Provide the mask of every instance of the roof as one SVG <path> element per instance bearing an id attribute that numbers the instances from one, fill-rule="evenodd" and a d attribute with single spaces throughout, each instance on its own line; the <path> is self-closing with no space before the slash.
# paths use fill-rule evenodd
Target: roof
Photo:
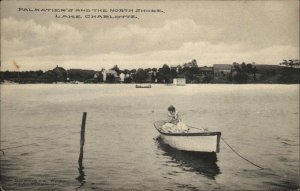
<path id="1" fill-rule="evenodd" d="M 113 75 L 115 77 L 119 77 L 116 71 L 111 69 L 109 70 L 104 70 L 102 71 L 103 75 L 105 73 L 108 75 Z"/>
<path id="2" fill-rule="evenodd" d="M 65 72 L 66 70 L 64 68 L 57 66 L 53 69 L 54 70 L 52 71 L 57 70 Z"/>
<path id="3" fill-rule="evenodd" d="M 104 70 L 101 72 L 104 72 L 108 74 L 114 74 L 114 75 L 118 73 L 114 70 L 110 70 L 112 69 L 108 70 Z"/>
<path id="4" fill-rule="evenodd" d="M 206 67 L 199 67 L 199 70 L 202 71 L 212 71 L 213 69 L 213 67 L 208 67 L 204 66 Z"/>
<path id="5" fill-rule="evenodd" d="M 214 64 L 213 67 L 215 69 L 230 69 L 228 70 L 232 69 L 232 65 L 230 64 Z"/>

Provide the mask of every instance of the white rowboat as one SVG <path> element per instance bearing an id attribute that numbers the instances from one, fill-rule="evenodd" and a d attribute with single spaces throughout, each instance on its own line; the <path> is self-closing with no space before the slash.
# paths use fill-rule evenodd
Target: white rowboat
<path id="1" fill-rule="evenodd" d="M 199 129 L 194 127 L 188 126 L 190 129 L 188 133 L 171 133 L 163 131 L 162 126 L 167 122 L 163 121 L 158 121 L 154 123 L 155 127 L 161 135 L 162 140 L 167 144 L 170 146 L 179 150 L 187 151 L 200 152 L 213 152 L 218 153 L 220 150 L 220 142 L 221 132 L 215 132 L 203 131 L 199 132 Z"/>

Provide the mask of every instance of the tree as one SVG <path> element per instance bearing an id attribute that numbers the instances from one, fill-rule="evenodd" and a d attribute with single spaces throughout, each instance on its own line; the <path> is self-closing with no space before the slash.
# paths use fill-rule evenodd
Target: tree
<path id="1" fill-rule="evenodd" d="M 168 74 L 170 71 L 170 69 L 168 65 L 166 64 L 164 64 L 160 71 L 161 72 L 166 73 L 164 74 Z"/>
<path id="2" fill-rule="evenodd" d="M 189 83 L 193 80 L 193 76 L 191 72 L 188 70 L 185 72 L 185 78 L 187 83 Z"/>
<path id="3" fill-rule="evenodd" d="M 237 73 L 237 74 L 233 76 L 233 80 L 237 82 L 238 83 L 246 83 L 249 77 L 248 76 L 245 72 L 241 72 Z"/>
<path id="4" fill-rule="evenodd" d="M 130 76 L 128 77 L 126 76 L 124 80 L 124 83 L 131 83 L 132 81 L 131 77 Z"/>
<path id="5" fill-rule="evenodd" d="M 95 79 L 95 77 L 94 76 L 94 81 L 95 83 L 102 82 L 103 82 L 103 75 L 100 71 Z"/>
<path id="6" fill-rule="evenodd" d="M 118 65 L 116 65 L 112 68 L 110 69 L 116 71 L 118 75 L 121 73 L 119 68 Z"/>
<path id="7" fill-rule="evenodd" d="M 161 83 L 170 83 L 172 80 L 172 76 L 169 66 L 166 64 L 164 64 L 162 68 L 159 68 L 158 73 L 158 81 Z"/>
<path id="8" fill-rule="evenodd" d="M 193 67 L 188 69 L 192 74 L 198 74 L 199 72 L 199 68 L 197 67 Z"/>
<path id="9" fill-rule="evenodd" d="M 282 65 L 289 67 L 300 67 L 300 63 L 299 60 L 295 59 L 297 60 L 290 60 L 286 61 L 288 60 L 282 60 L 284 61 L 279 64 Z"/>
<path id="10" fill-rule="evenodd" d="M 137 83 L 142 83 L 146 82 L 147 75 L 146 71 L 140 68 L 139 68 L 136 73 L 135 76 L 134 81 Z"/>
<path id="11" fill-rule="evenodd" d="M 241 70 L 244 72 L 248 71 L 247 70 L 247 67 L 245 63 L 246 62 L 242 62 L 241 66 Z"/>
<path id="12" fill-rule="evenodd" d="M 127 69 L 125 69 L 123 70 L 124 74 L 129 74 L 131 72 Z"/>
<path id="13" fill-rule="evenodd" d="M 234 62 L 233 66 L 234 68 L 234 73 L 233 71 L 231 79 L 235 81 L 237 83 L 245 83 L 247 82 L 249 77 L 248 78 L 247 70 L 247 66 L 244 61 L 241 65 L 239 64 Z M 250 67 L 249 65 L 248 67 Z"/>
<path id="14" fill-rule="evenodd" d="M 135 69 L 133 69 L 129 72 L 135 74 L 137 70 Z"/>
<path id="15" fill-rule="evenodd" d="M 196 59 L 193 59 L 191 63 L 191 67 L 198 67 Z"/>
<path id="16" fill-rule="evenodd" d="M 176 78 L 177 77 L 177 73 L 176 69 L 170 69 L 170 73 L 172 78 Z"/>
<path id="17" fill-rule="evenodd" d="M 116 80 L 114 75 L 112 74 L 107 74 L 106 81 L 109 83 L 114 83 L 115 81 Z"/>
<path id="18" fill-rule="evenodd" d="M 178 74 L 182 73 L 182 67 L 183 66 L 179 65 L 177 67 Z"/>
<path id="19" fill-rule="evenodd" d="M 257 70 L 256 66 L 254 67 L 252 67 L 251 72 L 253 74 L 253 78 L 255 82 L 256 80 L 256 76 Z"/>
<path id="20" fill-rule="evenodd" d="M 213 77 L 211 76 L 204 76 L 203 81 L 201 82 L 205 83 L 209 83 L 213 81 Z"/>
<path id="21" fill-rule="evenodd" d="M 39 77 L 43 75 L 43 71 L 42 70 L 38 70 L 37 72 L 36 70 L 36 75 Z"/>
<path id="22" fill-rule="evenodd" d="M 252 67 L 252 63 L 251 65 L 250 63 L 246 65 L 246 72 L 248 73 L 252 73 L 253 65 Z"/>
<path id="23" fill-rule="evenodd" d="M 191 60 L 193 61 L 183 64 L 183 68 L 191 68 L 196 67 L 197 68 L 198 67 L 196 59 Z"/>
<path id="24" fill-rule="evenodd" d="M 285 68 L 284 66 L 280 72 L 280 76 L 279 81 L 281 83 L 300 83 L 300 64 L 299 60 L 283 60 L 283 62 L 279 64 L 282 65 L 286 66 Z"/>
<path id="25" fill-rule="evenodd" d="M 148 68 L 144 70 L 147 74 L 149 72 L 153 70 L 150 68 Z"/>

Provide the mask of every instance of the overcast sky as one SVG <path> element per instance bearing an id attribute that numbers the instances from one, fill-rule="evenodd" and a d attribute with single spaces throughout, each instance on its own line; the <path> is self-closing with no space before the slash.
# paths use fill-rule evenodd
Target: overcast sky
<path id="1" fill-rule="evenodd" d="M 299 1 L 288 1 L 155 1 L 62 1 L 1 1 L 1 70 L 16 70 L 13 64 L 14 59 L 19 66 L 21 70 L 49 70 L 58 65 L 67 69 L 76 68 L 100 70 L 102 68 L 108 69 L 116 65 L 123 69 L 159 67 L 164 64 L 177 65 L 196 59 L 199 66 L 210 66 L 214 64 L 231 64 L 235 62 L 255 62 L 259 64 L 278 64 L 284 59 L 299 59 Z M 75 12 L 75 9 L 135 9 L 160 9 L 164 13 L 127 13 Z M 134 15 L 139 19 L 117 19 L 85 18 L 86 15 Z M 68 13 L 62 13 L 35 11 L 27 11 L 31 9 L 74 9 Z M 83 18 L 72 19 L 60 18 L 64 15 L 79 15 Z"/>

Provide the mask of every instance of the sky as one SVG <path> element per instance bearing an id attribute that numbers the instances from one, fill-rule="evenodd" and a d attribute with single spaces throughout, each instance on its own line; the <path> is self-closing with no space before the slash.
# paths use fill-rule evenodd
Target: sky
<path id="1" fill-rule="evenodd" d="M 104 68 L 109 69 L 116 65 L 121 69 L 147 68 L 160 67 L 164 64 L 173 65 L 183 64 L 196 58 L 198 66 L 211 66 L 215 64 L 231 64 L 235 62 L 240 62 L 263 64 L 279 64 L 284 59 L 299 59 L 299 4 L 298 0 L 256 1 L 58 1 L 5 1 L 1 2 L 1 71 L 12 70 L 26 71 L 31 70 L 50 70 L 58 65 L 67 69 L 87 69 L 100 70 Z M 102 18 L 104 14 L 112 17 L 127 16 L 134 18 Z M 135 12 L 139 9 L 156 12 Z M 14 60 L 19 67 L 14 66 Z M 94 16 L 99 18 L 90 18 Z"/>

